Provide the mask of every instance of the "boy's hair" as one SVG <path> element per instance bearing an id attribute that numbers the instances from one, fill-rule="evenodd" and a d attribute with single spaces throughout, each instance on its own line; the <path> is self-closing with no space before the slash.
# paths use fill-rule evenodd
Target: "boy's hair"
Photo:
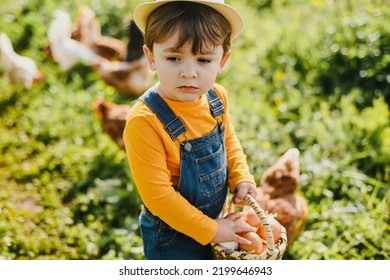
<path id="1" fill-rule="evenodd" d="M 147 19 L 145 31 L 145 45 L 153 52 L 153 43 L 162 43 L 177 31 L 179 32 L 179 40 L 174 49 L 179 49 L 187 43 L 192 43 L 192 53 L 195 54 L 202 52 L 203 47 L 207 46 L 211 43 L 215 46 L 222 45 L 223 49 L 224 55 L 230 50 L 230 40 L 231 28 L 229 23 L 224 16 L 214 9 L 205 5 L 192 2 L 176 1 L 162 5 L 154 10 Z"/>

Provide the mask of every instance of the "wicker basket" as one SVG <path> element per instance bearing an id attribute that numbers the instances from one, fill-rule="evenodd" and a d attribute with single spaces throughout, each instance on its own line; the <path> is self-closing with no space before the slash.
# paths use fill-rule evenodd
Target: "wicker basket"
<path id="1" fill-rule="evenodd" d="M 264 227 L 266 235 L 266 239 L 267 247 L 261 254 L 256 254 L 244 251 L 238 250 L 234 250 L 226 248 L 218 244 L 213 244 L 212 248 L 213 250 L 214 259 L 221 260 L 281 260 L 287 246 L 287 237 L 285 228 L 282 225 L 282 230 L 280 239 L 275 245 L 273 234 L 267 217 L 264 211 L 253 197 L 247 194 L 245 200 L 254 210 L 260 219 Z"/>

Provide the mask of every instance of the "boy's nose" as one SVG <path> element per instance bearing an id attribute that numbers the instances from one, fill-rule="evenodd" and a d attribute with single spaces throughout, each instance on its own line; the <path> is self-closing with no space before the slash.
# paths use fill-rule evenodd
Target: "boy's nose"
<path id="1" fill-rule="evenodd" d="M 183 78 L 195 78 L 197 77 L 197 73 L 195 69 L 194 65 L 190 64 L 192 63 L 189 63 L 185 64 L 180 74 L 180 77 Z"/>

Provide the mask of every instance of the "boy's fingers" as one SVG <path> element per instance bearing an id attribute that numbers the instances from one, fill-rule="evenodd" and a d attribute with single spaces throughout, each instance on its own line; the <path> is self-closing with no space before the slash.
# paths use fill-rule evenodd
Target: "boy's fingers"
<path id="1" fill-rule="evenodd" d="M 225 218 L 233 221 L 240 219 L 242 217 L 243 217 L 244 214 L 241 212 L 234 212 L 236 213 L 232 213 L 226 216 Z"/>
<path id="2" fill-rule="evenodd" d="M 233 202 L 237 204 L 242 203 L 242 201 L 243 201 L 245 197 L 243 196 L 245 196 L 244 193 L 246 192 L 238 190 L 234 195 Z"/>
<path id="3" fill-rule="evenodd" d="M 239 235 L 235 235 L 237 236 L 236 241 L 237 242 L 241 244 L 247 245 L 251 245 L 253 243 L 247 239 L 246 239 Z"/>
<path id="4" fill-rule="evenodd" d="M 239 231 L 242 232 L 247 232 L 251 231 L 254 232 L 258 229 L 255 227 L 251 226 L 245 222 L 246 223 L 242 226 L 242 230 Z"/>
<path id="5" fill-rule="evenodd" d="M 255 227 L 251 226 L 245 222 L 244 223 L 240 228 L 240 231 L 237 233 L 254 232 L 258 229 Z M 237 240 L 236 242 L 246 245 L 251 245 L 252 243 L 252 242 L 238 234 L 236 234 Z"/>
<path id="6" fill-rule="evenodd" d="M 252 195 L 256 200 L 257 194 L 257 190 L 256 189 L 254 190 L 249 190 L 249 194 Z"/>
<path id="7" fill-rule="evenodd" d="M 242 220 L 243 221 L 238 221 L 238 224 L 236 224 L 235 231 L 237 233 L 254 232 L 258 229 L 257 228 L 250 225 L 244 221 Z"/>

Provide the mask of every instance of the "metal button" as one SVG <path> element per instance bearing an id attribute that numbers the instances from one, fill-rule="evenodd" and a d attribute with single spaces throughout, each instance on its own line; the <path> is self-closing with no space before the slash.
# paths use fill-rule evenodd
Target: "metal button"
<path id="1" fill-rule="evenodd" d="M 190 152 L 192 148 L 192 145 L 188 142 L 186 142 L 184 146 L 184 149 L 188 152 Z"/>
<path id="2" fill-rule="evenodd" d="M 225 130 L 225 127 L 223 123 L 221 122 L 217 125 L 219 125 L 219 131 L 222 132 Z"/>

